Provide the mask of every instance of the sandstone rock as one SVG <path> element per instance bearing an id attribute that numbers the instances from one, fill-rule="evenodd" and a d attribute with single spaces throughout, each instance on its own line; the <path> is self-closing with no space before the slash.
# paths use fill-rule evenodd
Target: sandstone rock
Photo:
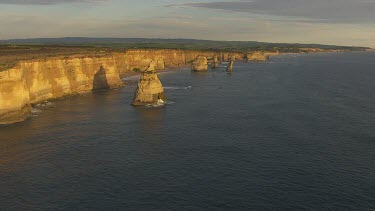
<path id="1" fill-rule="evenodd" d="M 30 103 L 29 94 L 26 84 L 23 80 L 16 80 L 12 81 L 1 82 L 0 90 L 0 124 L 9 124 L 24 121 L 31 113 L 31 107 Z"/>
<path id="2" fill-rule="evenodd" d="M 139 81 L 138 84 L 132 104 L 134 106 L 139 106 L 151 104 L 152 105 L 157 105 L 163 104 L 166 102 L 166 98 L 162 84 L 155 71 L 155 63 L 151 62 L 149 66 L 146 70 L 141 73 L 141 76 Z"/>
<path id="3" fill-rule="evenodd" d="M 0 71 L 0 124 L 6 124 L 21 121 L 27 118 L 31 113 L 31 105 L 40 103 L 51 99 L 55 99 L 69 95 L 82 93 L 97 89 L 114 88 L 124 85 L 119 75 L 125 73 L 129 72 L 136 68 L 143 70 L 147 68 L 152 60 L 156 63 L 155 69 L 160 69 L 186 66 L 200 54 L 204 61 L 202 65 L 205 72 L 207 69 L 207 61 L 205 57 L 210 57 L 216 53 L 224 62 L 227 58 L 229 52 L 224 52 L 177 50 L 129 50 L 121 53 L 113 53 L 106 55 L 91 56 L 79 55 L 73 55 L 66 57 L 59 56 L 21 61 L 16 65 L 11 68 Z M 244 54 L 232 52 L 237 58 L 241 59 Z"/>
<path id="4" fill-rule="evenodd" d="M 269 60 L 270 56 L 278 55 L 280 53 L 276 52 L 270 52 L 254 51 L 256 52 L 247 53 L 246 56 L 247 61 L 265 61 Z"/>
<path id="5" fill-rule="evenodd" d="M 227 72 L 232 72 L 233 70 L 233 66 L 235 59 L 234 55 L 233 57 L 232 55 L 229 62 L 229 65 L 227 67 Z"/>
<path id="6" fill-rule="evenodd" d="M 118 68 L 113 57 L 94 57 L 92 58 L 53 59 L 36 61 L 23 61 L 11 69 L 0 72 L 0 124 L 7 124 L 25 120 L 31 113 L 31 104 L 36 104 L 50 99 L 54 99 L 69 95 L 87 92 L 96 89 L 113 88 L 124 85 L 119 75 Z"/>
<path id="7" fill-rule="evenodd" d="M 233 54 L 231 54 L 229 58 L 229 62 L 231 61 L 235 62 L 233 61 L 236 61 L 237 57 Z"/>
<path id="8" fill-rule="evenodd" d="M 192 71 L 207 71 L 208 69 L 208 61 L 206 57 L 199 55 L 193 62 L 191 67 Z"/>
<path id="9" fill-rule="evenodd" d="M 218 68 L 219 66 L 219 60 L 217 55 L 215 54 L 213 57 L 212 68 Z"/>
<path id="10" fill-rule="evenodd" d="M 252 52 L 254 53 L 249 53 L 246 55 L 247 59 L 247 61 L 266 61 L 268 59 L 266 55 L 262 52 Z"/>

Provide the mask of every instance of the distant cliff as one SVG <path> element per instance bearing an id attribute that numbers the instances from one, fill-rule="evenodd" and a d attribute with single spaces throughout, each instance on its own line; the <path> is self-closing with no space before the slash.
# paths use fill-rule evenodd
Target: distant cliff
<path id="1" fill-rule="evenodd" d="M 11 68 L 0 72 L 0 124 L 8 124 L 23 121 L 31 114 L 31 105 L 48 100 L 98 89 L 104 89 L 117 87 L 123 85 L 120 75 L 136 69 L 144 70 L 147 69 L 151 61 L 155 61 L 155 68 L 159 70 L 172 67 L 187 66 L 199 55 L 211 58 L 217 54 L 221 60 L 227 60 L 230 53 L 226 52 L 193 51 L 173 50 L 131 50 L 123 53 L 114 53 L 105 56 L 73 57 L 49 58 L 26 61 L 21 61 L 15 66 Z M 247 59 L 246 54 L 240 53 L 233 53 L 239 61 Z"/>
<path id="2" fill-rule="evenodd" d="M 279 54 L 278 52 L 270 52 L 254 51 L 256 52 L 247 53 L 246 56 L 246 60 L 249 61 L 264 61 L 268 60 L 270 56 L 273 56 Z"/>

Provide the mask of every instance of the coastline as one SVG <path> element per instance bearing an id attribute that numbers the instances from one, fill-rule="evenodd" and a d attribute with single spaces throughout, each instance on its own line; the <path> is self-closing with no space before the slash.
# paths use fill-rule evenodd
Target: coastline
<path id="1" fill-rule="evenodd" d="M 163 70 L 167 68 L 173 68 L 187 66 L 199 55 L 211 57 L 217 53 L 223 60 L 228 59 L 231 54 L 235 54 L 239 58 L 244 58 L 243 54 L 230 52 L 201 51 L 169 50 L 151 50 L 137 49 L 135 50 L 129 50 L 122 53 L 113 53 L 109 55 L 87 56 L 74 56 L 39 58 L 25 61 L 21 60 L 13 67 L 0 72 L 0 124 L 9 124 L 23 121 L 31 115 L 31 106 L 36 104 L 54 99 L 58 99 L 66 96 L 79 94 L 95 90 L 116 88 L 125 85 L 120 77 L 124 74 L 131 74 L 134 69 L 145 70 L 149 65 L 151 61 L 155 61 L 155 65 L 156 70 Z"/>
<path id="2" fill-rule="evenodd" d="M 157 71 L 164 70 L 173 71 L 173 69 L 189 66 L 190 62 L 200 55 L 211 58 L 215 55 L 219 55 L 220 61 L 226 61 L 233 55 L 240 61 L 266 61 L 269 57 L 287 55 L 301 55 L 301 53 L 256 52 L 251 53 L 231 52 L 205 51 L 177 50 L 155 50 L 138 49 L 134 50 L 129 50 L 122 53 L 114 53 L 106 55 L 73 56 L 42 58 L 26 61 L 20 61 L 13 67 L 0 72 L 0 124 L 10 124 L 26 120 L 31 114 L 31 107 L 36 104 L 73 95 L 81 94 L 95 90 L 106 89 L 111 89 L 126 85 L 122 79 L 123 78 L 139 75 L 132 70 L 136 69 L 145 70 L 151 61 L 155 61 Z M 313 52 L 316 53 L 332 53 L 330 52 Z"/>

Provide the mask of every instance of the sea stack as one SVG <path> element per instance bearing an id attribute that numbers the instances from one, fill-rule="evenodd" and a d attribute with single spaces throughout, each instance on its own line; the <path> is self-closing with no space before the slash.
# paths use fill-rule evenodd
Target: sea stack
<path id="1" fill-rule="evenodd" d="M 134 99 L 132 103 L 133 106 L 154 105 L 161 105 L 165 104 L 166 100 L 166 98 L 162 84 L 158 77 L 157 73 L 155 71 L 155 64 L 152 60 L 149 66 L 146 70 L 141 73 L 141 76 L 136 90 L 135 93 Z"/>
<path id="2" fill-rule="evenodd" d="M 229 65 L 227 67 L 227 72 L 232 72 L 233 70 L 233 65 L 234 61 L 232 59 L 229 63 Z"/>
<path id="3" fill-rule="evenodd" d="M 198 71 L 196 72 L 203 71 L 207 71 L 208 69 L 208 61 L 206 57 L 200 55 L 193 61 L 192 66 L 192 71 Z"/>
<path id="4" fill-rule="evenodd" d="M 230 61 L 229 60 L 229 65 L 227 67 L 227 72 L 232 72 L 233 70 L 233 66 L 235 59 L 235 57 L 231 55 L 229 59 Z"/>
<path id="5" fill-rule="evenodd" d="M 218 68 L 219 66 L 219 60 L 217 55 L 214 55 L 213 57 L 212 68 Z"/>

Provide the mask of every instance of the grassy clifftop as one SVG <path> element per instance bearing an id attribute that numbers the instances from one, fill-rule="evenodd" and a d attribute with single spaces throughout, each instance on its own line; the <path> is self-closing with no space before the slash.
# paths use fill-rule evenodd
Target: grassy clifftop
<path id="1" fill-rule="evenodd" d="M 64 46 L 42 45 L 0 45 L 0 71 L 10 68 L 16 65 L 19 61 L 26 60 L 30 60 L 47 58 L 52 57 L 65 57 L 74 55 L 91 56 L 105 55 L 111 52 L 109 49 L 101 48 L 86 47 Z"/>
<path id="2" fill-rule="evenodd" d="M 78 55 L 87 56 L 97 56 L 109 54 L 109 53 L 123 51 L 127 49 L 168 49 L 191 50 L 226 51 L 246 52 L 257 51 L 262 51 L 286 53 L 316 52 L 327 51 L 364 51 L 370 49 L 365 47 L 336 46 L 330 45 L 305 44 L 270 43 L 250 41 L 217 41 L 203 40 L 181 39 L 153 39 L 131 38 L 94 38 L 74 37 L 72 38 L 48 38 L 32 39 L 10 40 L 0 40 L 0 71 L 13 67 L 18 62 L 22 60 L 29 60 L 42 58 Z"/>
<path id="3" fill-rule="evenodd" d="M 67 37 L 65 38 L 47 38 L 25 39 L 4 40 L 0 40 L 0 43 L 13 44 L 20 45 L 18 44 L 37 45 L 52 45 L 75 46 L 97 47 L 118 48 L 155 48 L 162 49 L 166 48 L 171 49 L 205 50 L 230 50 L 243 51 L 264 50 L 269 51 L 274 50 L 278 50 L 281 52 L 298 52 L 303 48 L 316 48 L 325 49 L 348 50 L 364 50 L 369 48 L 363 47 L 343 46 L 311 44 L 270 43 L 251 41 L 219 41 L 205 40 L 183 39 L 155 39 L 133 38 L 97 38 L 75 37 Z"/>

